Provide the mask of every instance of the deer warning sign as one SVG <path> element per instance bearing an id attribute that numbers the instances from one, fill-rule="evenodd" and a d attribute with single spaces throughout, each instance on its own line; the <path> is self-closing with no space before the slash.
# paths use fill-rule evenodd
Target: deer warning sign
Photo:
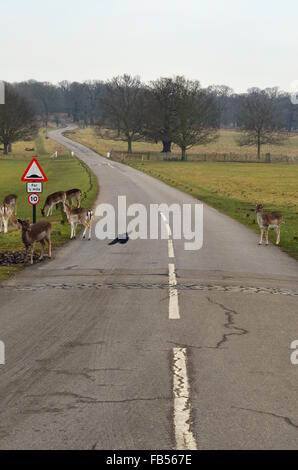
<path id="1" fill-rule="evenodd" d="M 33 158 L 25 172 L 21 179 L 24 182 L 46 182 L 48 181 L 46 176 L 39 163 L 36 158 Z"/>

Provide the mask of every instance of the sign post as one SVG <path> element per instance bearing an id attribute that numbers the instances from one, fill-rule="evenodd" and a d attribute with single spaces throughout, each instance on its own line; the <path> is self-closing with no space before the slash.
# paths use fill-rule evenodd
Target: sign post
<path id="1" fill-rule="evenodd" d="M 42 193 L 43 188 L 42 187 L 42 183 L 48 181 L 46 176 L 39 163 L 37 159 L 33 158 L 21 179 L 22 181 L 27 183 L 28 202 L 32 205 L 33 209 L 33 224 L 37 223 L 36 222 L 36 207 L 40 201 L 40 197 L 38 193 Z"/>
<path id="2" fill-rule="evenodd" d="M 28 199 L 29 205 L 30 203 L 33 207 L 33 224 L 37 223 L 36 222 L 36 206 L 39 204 L 40 200 L 40 196 L 38 194 L 32 193 L 30 195 L 29 193 Z"/>

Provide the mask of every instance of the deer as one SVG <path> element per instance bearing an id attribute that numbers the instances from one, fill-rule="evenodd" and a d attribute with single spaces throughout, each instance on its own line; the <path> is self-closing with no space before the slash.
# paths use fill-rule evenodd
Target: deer
<path id="1" fill-rule="evenodd" d="M 51 223 L 44 221 L 40 221 L 34 224 L 30 225 L 29 220 L 23 220 L 18 219 L 18 223 L 20 224 L 22 231 L 22 240 L 26 250 L 24 259 L 24 263 L 28 262 L 27 261 L 29 248 L 31 248 L 31 259 L 30 261 L 33 266 L 33 259 L 35 242 L 39 242 L 41 245 L 41 254 L 39 258 L 39 262 L 43 260 L 44 254 L 45 240 L 48 244 L 48 258 L 51 259 L 51 235 L 52 227 Z"/>
<path id="2" fill-rule="evenodd" d="M 67 198 L 66 193 L 65 191 L 59 191 L 61 192 L 56 192 L 52 194 L 51 194 L 47 197 L 42 209 L 41 208 L 41 213 L 44 218 L 46 209 L 48 210 L 47 212 L 47 216 L 48 218 L 52 214 L 54 205 L 56 205 L 56 208 L 59 203 L 65 203 Z"/>
<path id="3" fill-rule="evenodd" d="M 64 210 L 66 214 L 68 220 L 71 225 L 71 234 L 70 239 L 76 239 L 76 229 L 77 225 L 83 225 L 85 229 L 83 233 L 82 239 L 86 238 L 87 229 L 89 229 L 89 235 L 88 239 L 91 240 L 92 225 L 93 215 L 93 211 L 85 208 L 72 208 L 72 206 L 65 202 L 64 205 Z"/>
<path id="4" fill-rule="evenodd" d="M 13 208 L 14 214 L 15 215 L 17 215 L 17 202 L 18 196 L 14 194 L 10 194 L 5 197 L 3 201 L 3 206 L 8 206 L 12 208 Z"/>
<path id="5" fill-rule="evenodd" d="M 266 242 L 266 246 L 270 245 L 269 244 L 268 236 L 270 228 L 274 228 L 277 234 L 276 243 L 277 247 L 280 243 L 280 226 L 283 220 L 282 214 L 278 212 L 263 212 L 264 206 L 263 204 L 258 204 L 256 207 L 257 218 L 258 222 L 261 232 L 261 236 L 260 240 L 259 245 L 262 245 L 264 232 L 265 230 Z"/>

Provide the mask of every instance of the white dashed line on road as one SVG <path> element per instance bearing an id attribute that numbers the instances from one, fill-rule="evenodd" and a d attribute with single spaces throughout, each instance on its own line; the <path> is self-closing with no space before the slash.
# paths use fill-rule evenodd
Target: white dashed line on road
<path id="1" fill-rule="evenodd" d="M 174 320 L 180 319 L 179 304 L 178 294 L 176 273 L 175 266 L 174 262 L 169 264 L 169 319 Z M 168 258 L 172 260 L 175 258 L 174 247 L 172 238 L 172 231 L 168 221 L 164 214 L 160 212 L 162 220 L 164 221 L 165 226 L 167 230 L 168 240 Z"/>
<path id="2" fill-rule="evenodd" d="M 169 319 L 174 320 L 180 319 L 179 305 L 178 298 L 177 281 L 175 269 L 175 265 L 173 264 L 169 264 Z"/>
<path id="3" fill-rule="evenodd" d="M 174 404 L 174 424 L 176 444 L 176 449 L 181 450 L 197 450 L 197 445 L 191 427 L 191 414 L 190 389 L 187 371 L 187 350 L 184 348 L 173 348 L 173 382 Z"/>
<path id="4" fill-rule="evenodd" d="M 172 235 L 172 231 L 167 219 L 163 213 L 161 211 L 161 217 L 163 220 L 164 221 L 167 232 L 168 237 L 170 238 Z"/>
<path id="5" fill-rule="evenodd" d="M 168 241 L 168 252 L 169 258 L 173 258 L 175 257 L 174 250 L 173 242 L 170 238 Z"/>

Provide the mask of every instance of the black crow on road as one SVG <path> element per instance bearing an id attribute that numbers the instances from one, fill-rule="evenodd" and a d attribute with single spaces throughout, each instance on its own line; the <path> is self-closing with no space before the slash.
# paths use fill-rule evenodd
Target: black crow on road
<path id="1" fill-rule="evenodd" d="M 124 245 L 127 244 L 130 239 L 129 238 L 129 234 L 127 233 L 125 234 L 119 235 L 116 239 L 109 243 L 109 246 L 114 246 L 112 245 L 120 244 Z"/>

